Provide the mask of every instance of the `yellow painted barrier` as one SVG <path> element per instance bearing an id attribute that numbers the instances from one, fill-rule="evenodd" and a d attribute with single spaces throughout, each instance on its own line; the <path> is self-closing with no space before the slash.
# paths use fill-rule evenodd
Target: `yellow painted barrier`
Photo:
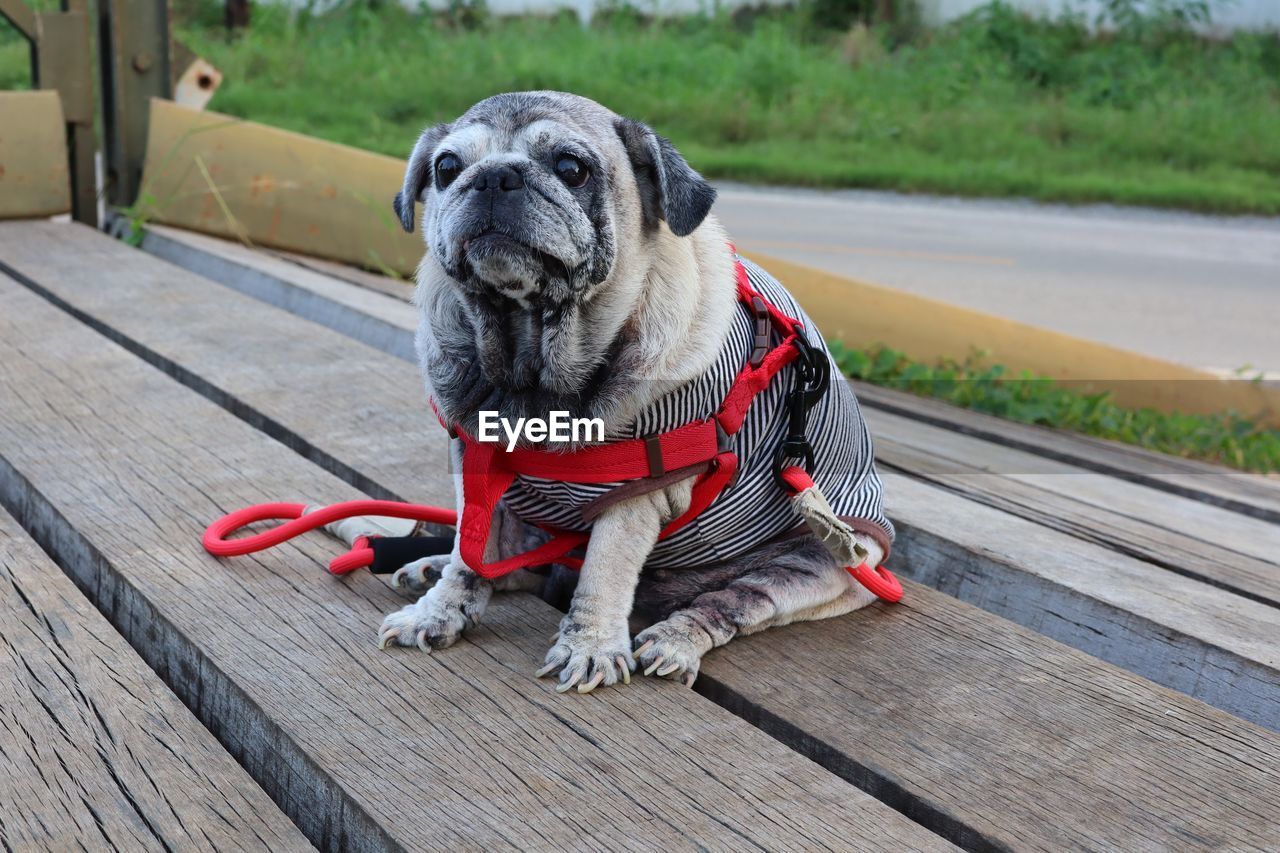
<path id="1" fill-rule="evenodd" d="M 152 101 L 147 150 L 136 216 L 262 246 L 325 257 L 397 275 L 411 275 L 424 251 L 421 237 L 404 233 L 392 211 L 392 199 L 403 181 L 404 161 L 211 112 L 201 112 L 158 99 Z"/>
<path id="2" fill-rule="evenodd" d="M 391 212 L 391 200 L 403 180 L 404 161 L 217 114 L 193 111 L 165 101 L 153 101 L 141 207 L 144 218 L 264 246 L 328 258 L 403 276 L 411 276 L 423 252 L 420 236 L 404 234 Z M 966 357 L 975 347 L 990 352 L 991 362 L 1057 379 L 1085 391 L 1110 390 L 1120 404 L 1201 413 L 1234 410 L 1280 424 L 1280 391 L 1243 380 L 1228 380 L 1168 362 L 939 301 L 832 274 L 756 253 L 746 244 L 742 249 L 787 285 L 830 337 L 858 347 L 883 342 L 920 361 Z"/>
<path id="3" fill-rule="evenodd" d="M 71 205 L 69 165 L 65 123 L 59 95 L 51 91 L 0 91 L 0 218 L 38 218 L 69 212 Z"/>

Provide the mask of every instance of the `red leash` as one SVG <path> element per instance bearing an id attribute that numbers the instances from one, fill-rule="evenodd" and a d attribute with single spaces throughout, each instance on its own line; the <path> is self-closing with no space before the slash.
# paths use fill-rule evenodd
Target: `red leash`
<path id="1" fill-rule="evenodd" d="M 316 509 L 304 515 L 308 505 L 297 503 L 269 503 L 250 506 L 229 514 L 209 525 L 202 537 L 202 545 L 209 553 L 219 557 L 241 556 L 267 549 L 307 532 L 339 520 L 362 516 L 382 516 L 451 525 L 457 524 L 457 512 L 451 509 L 391 501 L 369 499 L 348 501 Z M 366 537 L 359 537 L 349 552 L 334 559 L 329 566 L 331 574 L 342 575 L 371 564 L 375 554 Z M 256 521 L 292 519 L 269 530 L 241 539 L 229 540 L 228 536 Z"/>

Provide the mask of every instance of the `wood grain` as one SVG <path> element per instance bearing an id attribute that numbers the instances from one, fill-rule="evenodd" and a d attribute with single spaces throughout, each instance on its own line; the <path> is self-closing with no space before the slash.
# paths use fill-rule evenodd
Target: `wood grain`
<path id="1" fill-rule="evenodd" d="M 1280 737 L 1098 661 L 927 588 L 908 582 L 905 604 L 831 624 L 807 623 L 737 640 L 705 661 L 699 684 L 708 695 L 891 803 L 908 793 L 981 833 L 982 846 L 1022 849 L 1208 850 L 1280 850 L 1280 779 Z"/>
<path id="2" fill-rule="evenodd" d="M 0 508 L 0 711 L 0 846 L 7 850 L 121 849 L 126 850 L 311 850 L 292 823 L 180 702 L 7 513 Z"/>
<path id="3" fill-rule="evenodd" d="M 222 563 L 197 547 L 204 524 L 231 508 L 288 495 L 325 502 L 356 497 L 355 491 L 12 282 L 0 281 L 0 493 L 19 519 L 68 569 L 149 662 L 318 846 L 327 849 L 695 848 L 790 848 L 939 849 L 943 841 L 705 699 L 650 680 L 591 697 L 557 695 L 549 683 L 531 678 L 560 615 L 532 596 L 506 597 L 490 610 L 484 627 L 445 654 L 377 650 L 373 639 L 382 615 L 404 602 L 366 573 L 338 581 L 322 573 L 334 543 L 312 536 L 260 556 Z"/>
<path id="4" fill-rule="evenodd" d="M 1272 522 L 1280 522 L 1280 478 L 1246 473 L 1207 463 L 1147 451 L 1134 446 L 1040 426 L 1022 424 L 953 406 L 943 402 L 860 382 L 851 383 L 863 405 L 882 410 L 1095 471 Z"/>
<path id="5" fill-rule="evenodd" d="M 1271 818 L 1278 804 L 1273 768 L 1280 753 L 1277 736 L 917 585 L 910 585 L 907 604 L 738 640 L 707 658 L 700 683 L 707 694 L 844 776 L 970 849 L 1096 847 L 1131 849 L 1192 849 L 1211 846 L 1266 849 L 1278 841 Z M 280 363 L 335 361 L 331 347 L 342 349 L 351 377 L 330 376 L 332 404 L 309 408 L 289 395 L 324 395 L 300 370 L 281 377 L 276 395 L 252 382 L 236 395 L 242 406 L 263 406 L 258 416 L 285 429 L 304 429 L 307 444 L 410 496 L 435 493 L 440 473 L 405 450 L 417 413 L 391 360 L 351 343 L 282 332 L 290 320 L 262 310 L 243 316 L 238 329 L 188 330 L 187 339 L 217 342 L 216 348 L 146 331 L 178 323 L 163 305 L 177 299 L 191 318 L 228 316 L 240 297 L 203 286 L 204 302 L 175 273 L 165 291 L 155 287 L 129 290 L 59 286 L 58 292 L 148 343 L 219 386 L 238 390 L 237 373 L 263 358 L 253 342 L 264 337 L 260 322 L 271 322 Z M 342 406 L 373 412 L 365 442 L 351 439 Z M 110 307 L 117 300 L 147 304 L 156 318 L 130 326 L 128 313 Z M 918 492 L 961 513 L 968 501 L 915 482 Z M 993 593 L 1016 597 L 1020 585 L 1006 576 Z M 1006 514 L 973 504 L 971 510 L 992 520 Z M 1128 630 L 1142 620 L 1123 616 L 1111 622 Z M 988 567 L 1018 570 L 997 556 Z M 448 662 L 470 646 L 437 657 Z M 1118 644 L 1138 642 L 1129 635 L 1115 635 Z M 308 359 L 305 346 L 328 355 Z M 1012 518 L 1021 532 L 1036 527 Z M 1135 597 L 1150 588 L 1131 583 Z M 953 522 L 973 523 L 971 512 Z M 139 268 L 130 281 L 146 281 Z"/>
<path id="6" fill-rule="evenodd" d="M 78 234 L 76 258 L 57 259 L 58 226 L 23 226 L 20 239 L 0 237 L 5 252 L 20 269 L 43 270 L 41 287 L 134 350 L 251 423 L 369 493 L 431 503 L 452 503 L 445 437 L 419 395 L 416 368 L 325 330 L 160 263 L 143 263 L 132 249 L 88 232 Z M 887 470 L 888 509 L 901 529 L 894 565 L 904 574 L 1161 683 L 1276 729 L 1280 725 L 1280 612 L 1079 537 L 1079 531 L 1052 529 Z M 74 274 L 81 257 L 103 272 L 92 282 Z"/>

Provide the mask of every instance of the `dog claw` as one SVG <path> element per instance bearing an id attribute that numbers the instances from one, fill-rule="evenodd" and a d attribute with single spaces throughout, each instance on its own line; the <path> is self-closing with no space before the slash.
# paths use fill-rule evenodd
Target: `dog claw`
<path id="1" fill-rule="evenodd" d="M 663 663 L 664 659 L 662 656 L 658 656 L 653 662 L 644 672 L 644 675 L 648 676 L 654 673 L 655 670 Z"/>
<path id="2" fill-rule="evenodd" d="M 646 642 L 638 648 L 632 653 L 633 659 L 638 661 L 640 657 L 648 648 L 652 646 L 654 641 L 651 640 Z"/>
<path id="3" fill-rule="evenodd" d="M 604 679 L 604 672 L 597 672 L 593 678 L 588 682 L 577 685 L 577 693 L 584 694 L 592 692 Z"/>
<path id="4" fill-rule="evenodd" d="M 427 634 L 427 630 L 420 630 L 417 635 L 417 645 L 419 649 L 429 654 L 432 650 L 430 646 L 426 641 Z"/>
<path id="5" fill-rule="evenodd" d="M 657 670 L 656 675 L 660 677 L 665 677 L 680 668 L 680 664 L 674 662 L 661 669 Z"/>
<path id="6" fill-rule="evenodd" d="M 686 672 L 680 679 L 682 684 L 687 687 L 691 688 L 695 681 L 698 673 L 690 673 Z"/>
<path id="7" fill-rule="evenodd" d="M 549 663 L 544 666 L 535 672 L 535 678 L 542 678 L 551 673 L 560 664 L 554 663 Z"/>
<path id="8" fill-rule="evenodd" d="M 568 680 L 557 685 L 556 690 L 559 693 L 563 693 L 575 687 L 585 673 L 584 671 L 578 671 Z"/>
<path id="9" fill-rule="evenodd" d="M 623 656 L 619 656 L 616 660 L 616 664 L 619 666 L 621 675 L 620 676 L 623 684 L 630 684 L 631 678 L 630 666 Z"/>
<path id="10" fill-rule="evenodd" d="M 384 633 L 379 637 L 378 646 L 379 650 L 385 650 L 389 642 L 398 636 L 398 631 L 394 630 L 391 630 Z"/>

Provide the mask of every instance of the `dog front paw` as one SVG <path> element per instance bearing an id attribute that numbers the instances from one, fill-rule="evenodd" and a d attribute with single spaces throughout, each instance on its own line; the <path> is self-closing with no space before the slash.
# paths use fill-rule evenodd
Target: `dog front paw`
<path id="1" fill-rule="evenodd" d="M 451 554 L 443 554 L 419 559 L 406 564 L 392 574 L 390 581 L 391 586 L 396 589 L 413 593 L 421 593 L 427 591 L 439 581 L 444 570 L 453 558 Z"/>
<path id="2" fill-rule="evenodd" d="M 465 629 L 479 621 L 488 597 L 483 599 L 472 591 L 447 589 L 448 583 L 436 585 L 416 603 L 401 608 L 387 617 L 378 631 L 378 648 L 387 648 L 387 644 L 393 642 L 401 646 L 417 646 L 425 652 L 454 645 Z"/>
<path id="3" fill-rule="evenodd" d="M 701 659 L 711 644 L 707 633 L 692 620 L 676 614 L 647 628 L 636 636 L 634 656 L 645 675 L 654 675 L 679 681 L 687 686 L 692 686 L 698 674 Z"/>
<path id="4" fill-rule="evenodd" d="M 616 629 L 600 629 L 584 626 L 574 620 L 571 614 L 563 618 L 558 638 L 546 655 L 545 664 L 535 675 L 539 678 L 559 672 L 558 692 L 565 692 L 576 686 L 578 693 L 588 693 L 602 685 L 609 686 L 620 682 L 628 685 L 636 663 L 630 653 L 630 639 L 625 623 Z"/>

